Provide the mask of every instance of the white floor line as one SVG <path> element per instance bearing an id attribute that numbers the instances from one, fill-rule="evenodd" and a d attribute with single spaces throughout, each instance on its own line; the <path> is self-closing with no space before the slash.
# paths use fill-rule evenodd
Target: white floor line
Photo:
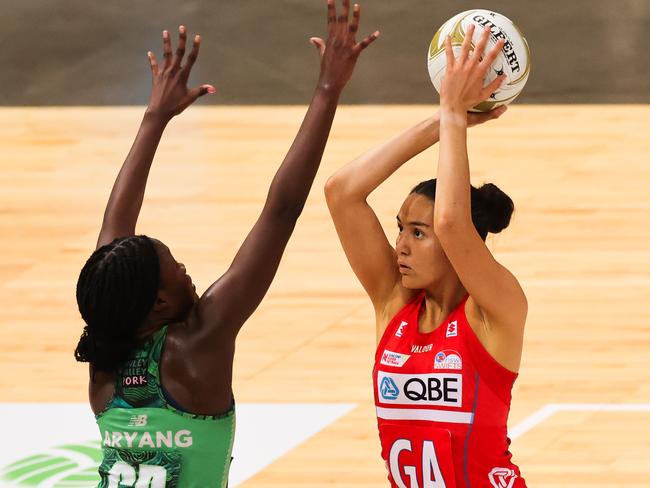
<path id="1" fill-rule="evenodd" d="M 546 420 L 556 413 L 563 411 L 576 411 L 599 412 L 597 411 L 610 412 L 614 411 L 621 412 L 650 412 L 650 403 L 630 404 L 585 403 L 555 403 L 553 404 L 547 404 L 509 430 L 509 437 L 513 440 L 521 436 Z"/>
<path id="2" fill-rule="evenodd" d="M 533 428 L 546 420 L 557 411 L 555 406 L 551 404 L 544 406 L 509 430 L 509 437 L 513 440 L 521 436 Z"/>

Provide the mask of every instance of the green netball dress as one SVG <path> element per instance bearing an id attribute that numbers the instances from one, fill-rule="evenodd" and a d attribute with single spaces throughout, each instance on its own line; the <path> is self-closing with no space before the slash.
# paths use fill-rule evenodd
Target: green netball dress
<path id="1" fill-rule="evenodd" d="M 197 415 L 184 412 L 172 406 L 164 394 L 160 379 L 159 364 L 167 330 L 165 326 L 125 363 L 116 376 L 115 394 L 105 410 L 96 417 L 102 440 L 103 460 L 99 468 L 100 478 L 99 488 L 147 488 L 226 487 L 235 429 L 235 413 L 234 404 L 228 412 L 218 416 Z"/>

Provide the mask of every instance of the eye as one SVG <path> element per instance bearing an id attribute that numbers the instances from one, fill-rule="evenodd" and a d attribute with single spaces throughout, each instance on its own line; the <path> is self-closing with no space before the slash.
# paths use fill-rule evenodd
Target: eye
<path id="1" fill-rule="evenodd" d="M 403 226 L 400 224 L 398 224 L 398 230 L 400 234 L 403 230 Z"/>
<path id="2" fill-rule="evenodd" d="M 413 233 L 416 238 L 420 239 L 424 237 L 424 233 L 420 230 L 416 228 L 417 229 L 414 229 Z"/>

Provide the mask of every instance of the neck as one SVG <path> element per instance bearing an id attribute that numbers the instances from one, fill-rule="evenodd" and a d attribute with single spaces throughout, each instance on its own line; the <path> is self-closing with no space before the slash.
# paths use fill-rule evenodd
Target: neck
<path id="1" fill-rule="evenodd" d="M 168 322 L 161 319 L 153 317 L 148 317 L 141 327 L 138 328 L 137 335 L 138 340 L 145 340 L 150 338 Z"/>
<path id="2" fill-rule="evenodd" d="M 454 280 L 448 280 L 431 287 L 425 289 L 425 312 L 421 315 L 420 328 L 423 332 L 432 330 L 436 328 L 454 309 L 466 295 L 467 292 L 458 278 L 454 276 Z"/>

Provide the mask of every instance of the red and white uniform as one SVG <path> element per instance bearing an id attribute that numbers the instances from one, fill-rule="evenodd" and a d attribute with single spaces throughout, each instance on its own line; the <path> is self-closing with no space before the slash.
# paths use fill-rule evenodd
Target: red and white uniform
<path id="1" fill-rule="evenodd" d="M 497 363 L 484 348 L 469 325 L 464 310 L 466 297 L 443 323 L 432 332 L 424 334 L 418 331 L 418 316 L 424 311 L 425 297 L 422 291 L 391 320 L 377 348 L 373 373 L 374 392 L 382 454 L 388 469 L 391 486 L 402 488 L 526 488 L 517 466 L 512 463 L 506 424 L 511 400 L 511 390 L 517 375 Z"/>

